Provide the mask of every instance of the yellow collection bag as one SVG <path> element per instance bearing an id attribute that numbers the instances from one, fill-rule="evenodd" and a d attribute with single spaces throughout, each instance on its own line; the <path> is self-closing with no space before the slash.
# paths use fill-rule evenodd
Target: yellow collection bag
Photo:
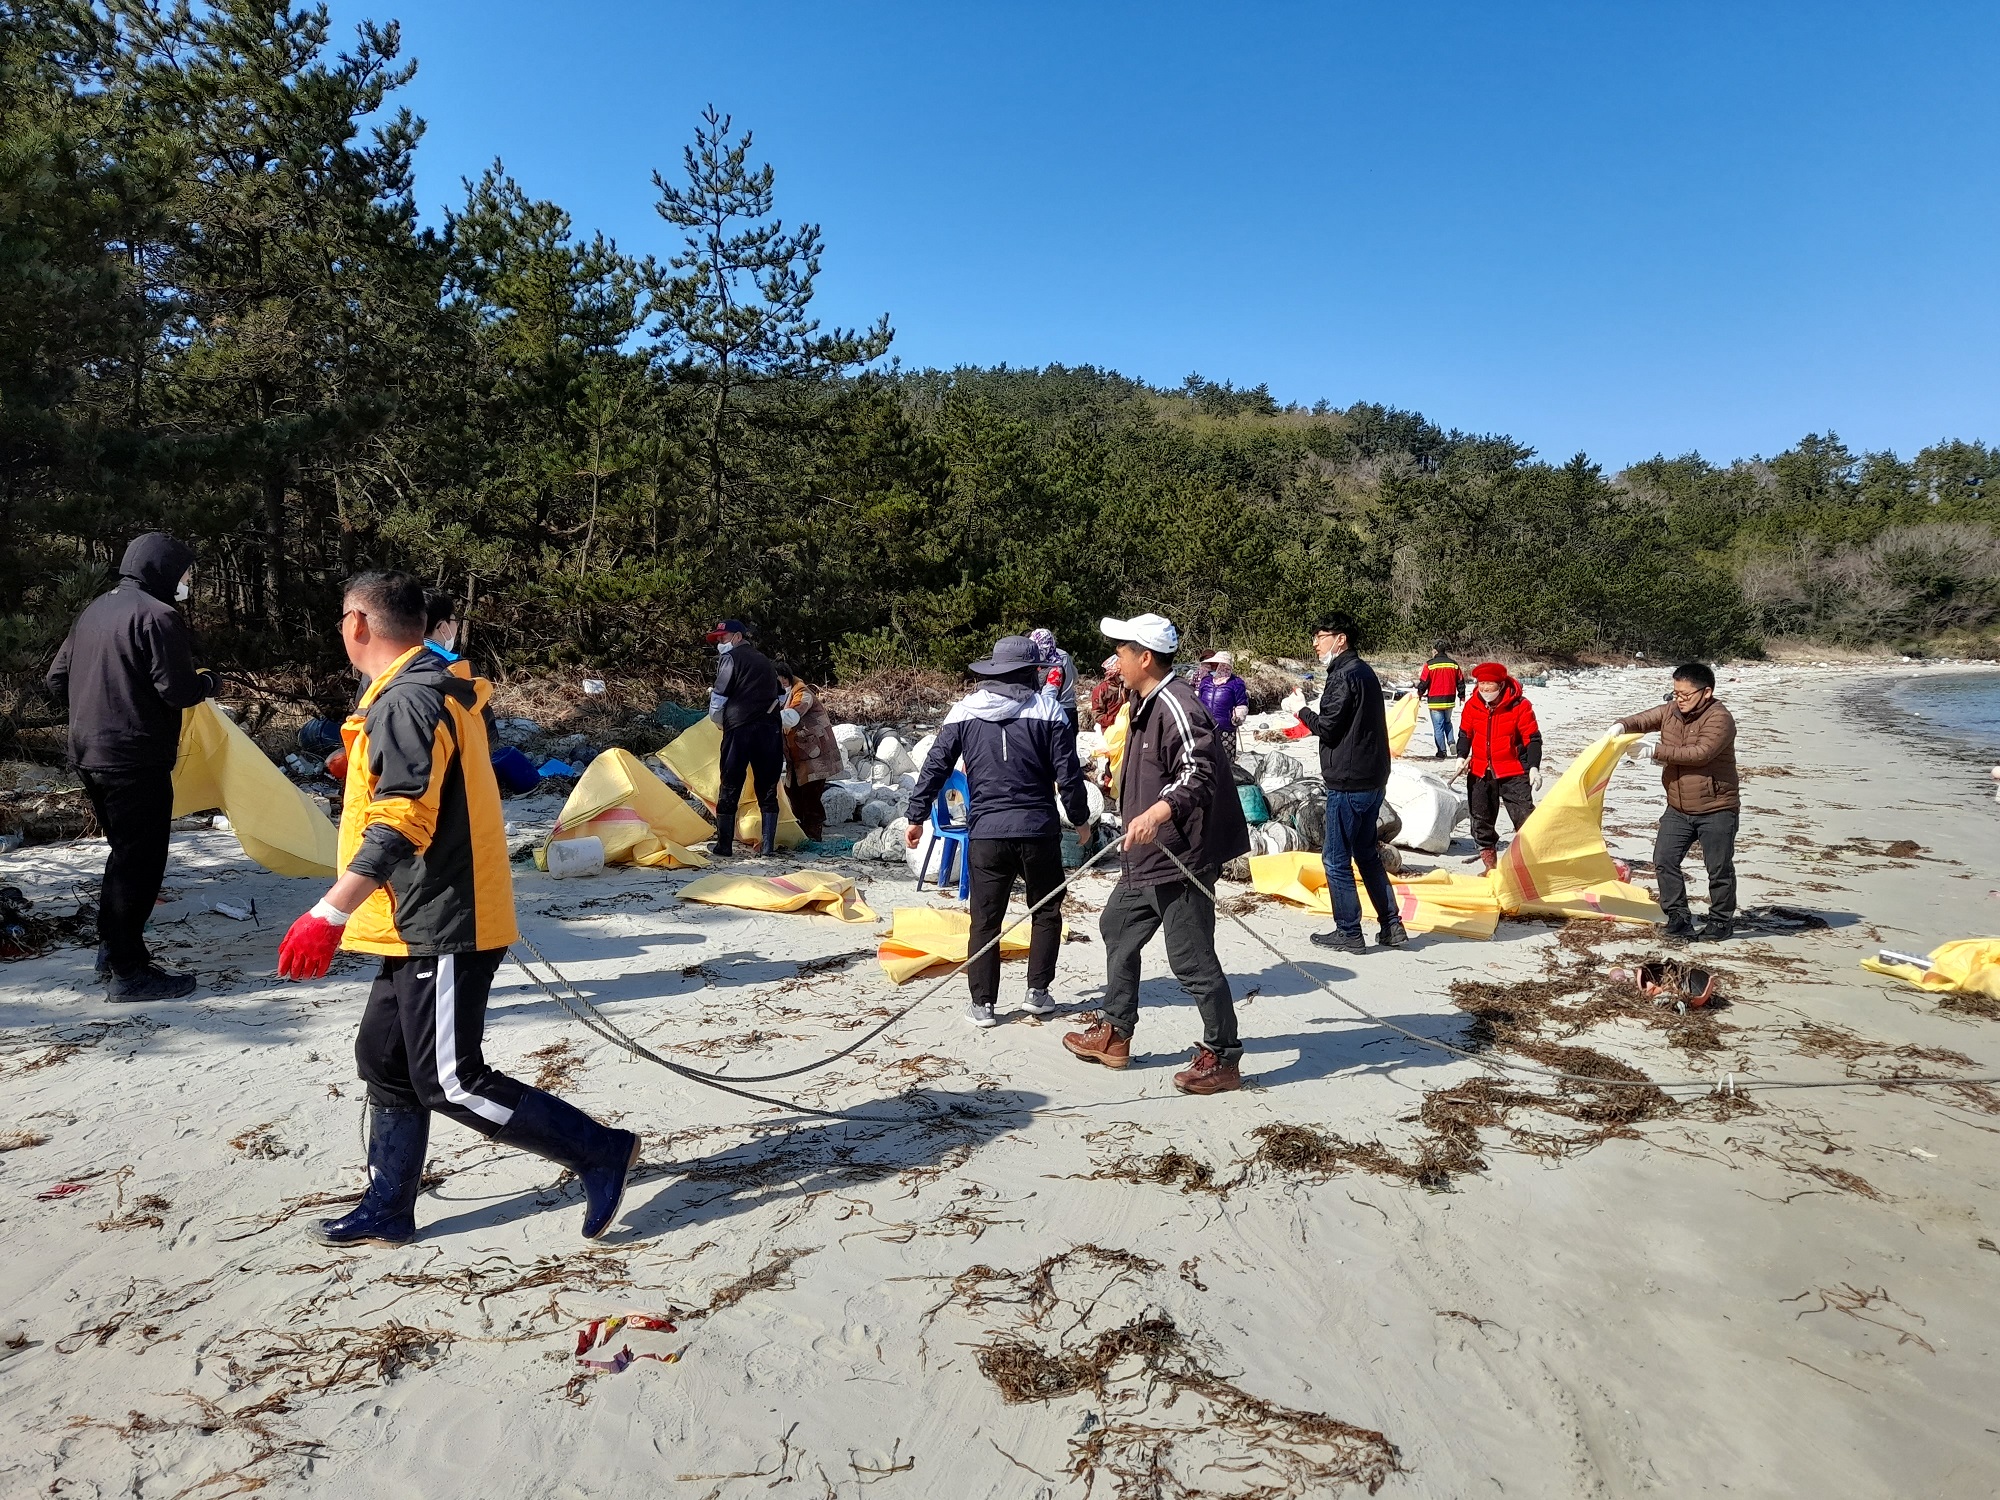
<path id="1" fill-rule="evenodd" d="M 1662 923 L 1666 917 L 1650 893 L 1627 882 L 1604 844 L 1602 833 L 1603 798 L 1624 750 L 1640 736 L 1613 734 L 1588 747 L 1554 784 L 1492 871 L 1475 876 L 1436 870 L 1418 876 L 1390 877 L 1404 925 L 1412 930 L 1491 939 L 1501 915 L 1527 914 Z M 1308 851 L 1252 857 L 1249 861 L 1254 889 L 1327 916 L 1332 913 L 1321 856 Z"/>
<path id="2" fill-rule="evenodd" d="M 921 907 L 895 909 L 891 916 L 891 929 L 878 946 L 878 961 L 893 983 L 899 985 L 935 966 L 964 963 L 969 951 L 970 916 L 967 911 Z M 1003 960 L 1027 955 L 1030 947 L 1030 919 L 1025 916 L 1002 931 L 999 953 Z"/>
<path id="3" fill-rule="evenodd" d="M 1665 914 L 1649 893 L 1628 883 L 1604 843 L 1602 828 L 1604 796 L 1626 749 L 1642 736 L 1610 733 L 1593 744 L 1575 759 L 1547 793 L 1504 853 L 1492 878 L 1501 911 L 1511 914 L 1593 917 L 1664 924 Z"/>
<path id="4" fill-rule="evenodd" d="M 282 876 L 332 878 L 337 862 L 337 830 L 313 800 L 285 776 L 233 721 L 208 700 L 185 712 L 173 781 L 175 818 L 219 807 L 225 813 L 244 853 L 264 868 Z"/>
<path id="5" fill-rule="evenodd" d="M 1391 877 L 1400 919 L 1413 932 L 1438 932 L 1473 938 L 1492 938 L 1501 914 L 1487 878 L 1433 871 L 1419 877 Z M 1249 857 L 1253 889 L 1325 916 L 1333 914 L 1321 856 L 1307 850 Z M 1360 890 L 1359 871 L 1355 877 Z"/>
<path id="6" fill-rule="evenodd" d="M 660 750 L 657 758 L 670 767 L 713 816 L 720 790 L 722 729 L 705 716 Z M 751 782 L 748 777 L 738 811 L 735 840 L 755 847 L 762 839 L 762 819 Z M 778 845 L 793 849 L 806 842 L 805 834 L 792 813 L 782 782 L 778 791 L 779 812 Z"/>
<path id="7" fill-rule="evenodd" d="M 1423 702 L 1422 694 L 1412 692 L 1394 702 L 1387 714 L 1387 729 L 1392 758 L 1403 754 L 1420 720 Z"/>
<path id="8" fill-rule="evenodd" d="M 1113 720 L 1104 730 L 1105 747 L 1111 774 L 1110 801 L 1114 807 L 1118 805 L 1122 783 L 1122 762 L 1130 729 L 1131 712 L 1129 702 L 1121 705 Z"/>
<path id="9" fill-rule="evenodd" d="M 631 753 L 612 748 L 594 759 L 565 802 L 549 843 L 592 835 L 603 840 L 606 863 L 662 868 L 704 868 L 710 863 L 708 856 L 687 846 L 707 840 L 714 829 Z"/>
<path id="10" fill-rule="evenodd" d="M 1976 938 L 1948 941 L 1929 953 L 1929 971 L 1905 964 L 1886 963 L 1872 957 L 1859 961 L 1864 969 L 1908 982 L 1930 992 L 1980 995 L 2000 1001 L 2000 938 Z"/>
<path id="11" fill-rule="evenodd" d="M 757 877 L 720 873 L 699 878 L 682 887 L 677 894 L 683 900 L 768 912 L 790 912 L 806 909 L 832 916 L 844 923 L 873 923 L 879 918 L 860 898 L 853 879 L 808 869 L 776 877 Z"/>

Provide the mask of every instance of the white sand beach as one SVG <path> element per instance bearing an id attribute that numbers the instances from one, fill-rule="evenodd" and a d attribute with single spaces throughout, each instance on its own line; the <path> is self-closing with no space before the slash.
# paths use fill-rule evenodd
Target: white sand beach
<path id="1" fill-rule="evenodd" d="M 1631 1098 L 1566 1096 L 1570 1115 L 1490 1098 L 1473 1171 L 1439 1123 L 1483 1070 L 1360 1019 L 1226 922 L 1218 943 L 1238 987 L 1250 1085 L 1235 1095 L 1185 1099 L 1169 1083 L 1200 1031 L 1156 946 L 1129 1072 L 1082 1066 L 1020 1009 L 1021 965 L 1006 968 L 1000 1028 L 969 1027 L 958 980 L 857 1056 L 770 1091 L 814 1106 L 891 1117 L 858 1123 L 778 1112 L 693 1085 L 598 1042 L 508 965 L 495 992 L 487 1056 L 645 1135 L 645 1166 L 603 1242 L 579 1239 L 580 1196 L 555 1168 L 438 1121 L 414 1245 L 358 1252 L 321 1249 L 301 1231 L 362 1185 L 352 1038 L 371 965 L 344 956 L 326 981 L 286 986 L 272 978 L 278 937 L 321 886 L 265 875 L 221 832 L 177 834 L 155 949 L 204 976 L 196 1000 L 148 1007 L 107 1005 L 82 946 L 0 966 L 0 1428 L 0 1496 L 422 1495 L 429 1500 L 651 1496 L 1025 1497 L 1382 1495 L 1962 1497 L 2000 1493 L 2000 1090 L 1825 1088 L 1716 1100 L 1698 1086 Z M 1230 886 L 1230 908 L 1355 1004 L 1428 1037 L 1465 1040 L 1462 980 L 1522 1002 L 1535 1047 L 1589 1049 L 1657 1080 L 2000 1073 L 2000 1025 L 1859 970 L 1861 956 L 2000 931 L 2000 811 L 1982 763 L 1863 720 L 1847 703 L 1916 668 L 1758 664 L 1721 672 L 1746 774 L 1741 900 L 1811 910 L 1828 925 L 1699 949 L 1729 1004 L 1686 1018 L 1590 998 L 1618 962 L 1666 951 L 1652 929 L 1505 921 L 1491 943 L 1437 937 L 1330 965 L 1306 941 L 1316 919 Z M 891 986 L 873 959 L 877 928 L 677 903 L 688 874 L 628 870 L 563 882 L 515 865 L 524 928 L 598 1006 L 648 1045 L 692 1066 L 764 1074 L 817 1058 L 928 985 Z M 1531 692 L 1558 768 L 1620 714 L 1660 701 L 1664 668 L 1565 673 Z M 53 911 L 94 890 L 101 842 L 5 855 L 0 877 Z M 1093 872 L 1073 895 L 1056 995 L 1086 1012 L 1103 977 L 1094 917 L 1109 884 Z M 1612 852 L 1646 866 L 1661 788 L 1651 766 L 1626 766 L 1612 784 L 1605 821 Z M 672 1319 L 676 1332 L 618 1330 L 591 1358 L 654 1354 L 615 1372 L 578 1364 L 578 1334 L 592 1319 L 633 1312 Z M 879 914 L 920 900 L 900 867 L 846 864 Z M 1384 1149 L 1300 1170 L 1327 1139 Z M 546 800 L 508 804 L 517 824 L 553 816 Z M 212 910 L 255 899 L 257 925 Z"/>

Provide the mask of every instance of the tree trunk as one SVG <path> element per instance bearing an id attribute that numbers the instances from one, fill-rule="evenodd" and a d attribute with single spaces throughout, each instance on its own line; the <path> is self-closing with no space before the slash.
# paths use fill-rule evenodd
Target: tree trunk
<path id="1" fill-rule="evenodd" d="M 266 548 L 264 586 L 270 601 L 271 617 L 282 637 L 286 632 L 286 615 L 289 581 L 285 555 L 286 501 L 287 490 L 285 469 L 281 467 L 267 472 L 264 482 Z"/>

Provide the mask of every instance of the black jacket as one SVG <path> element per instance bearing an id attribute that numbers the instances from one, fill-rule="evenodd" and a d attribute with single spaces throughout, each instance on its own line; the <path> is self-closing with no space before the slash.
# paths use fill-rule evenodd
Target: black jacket
<path id="1" fill-rule="evenodd" d="M 1297 716 L 1320 740 L 1321 775 L 1329 791 L 1375 791 L 1387 788 L 1391 761 L 1386 724 L 1386 710 L 1378 679 L 1372 668 L 1350 649 L 1335 657 L 1326 667 L 1326 686 L 1317 711 L 1307 707 Z"/>
<path id="2" fill-rule="evenodd" d="M 745 642 L 739 642 L 721 657 L 715 685 L 711 693 L 712 715 L 719 701 L 721 723 L 725 730 L 766 723 L 776 728 L 785 693 L 769 660 Z"/>
<path id="3" fill-rule="evenodd" d="M 69 750 L 73 765 L 96 771 L 171 770 L 176 761 L 184 712 L 214 692 L 213 679 L 197 672 L 193 662 L 191 633 L 173 602 L 178 583 L 194 562 L 193 550 L 165 533 L 154 532 L 138 536 L 124 552 L 118 587 L 88 605 L 74 624 L 45 680 L 52 695 L 67 708 L 70 723 Z"/>
<path id="4" fill-rule="evenodd" d="M 1087 784 L 1076 754 L 1075 732 L 1056 699 L 1027 686 L 996 682 L 979 689 L 951 708 L 910 794 L 906 815 L 913 824 L 927 818 L 939 792 L 961 757 L 965 763 L 969 794 L 969 836 L 974 839 L 1055 838 L 1062 833 L 1055 802 L 1059 792 L 1071 824 L 1082 825 L 1089 815 Z"/>
<path id="5" fill-rule="evenodd" d="M 1173 812 L 1154 844 L 1125 848 L 1123 855 L 1123 882 L 1132 887 L 1157 886 L 1186 878 L 1164 851 L 1170 848 L 1191 869 L 1207 878 L 1227 861 L 1250 851 L 1249 831 L 1231 771 L 1212 721 L 1191 685 L 1172 677 L 1145 699 L 1134 702 L 1126 748 L 1121 766 L 1120 813 L 1126 826 L 1155 803 L 1165 801 Z"/>

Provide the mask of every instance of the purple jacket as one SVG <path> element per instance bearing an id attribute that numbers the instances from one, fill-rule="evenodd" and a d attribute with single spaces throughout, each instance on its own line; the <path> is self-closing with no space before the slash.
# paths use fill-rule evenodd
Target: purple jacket
<path id="1" fill-rule="evenodd" d="M 1248 707 L 1247 689 L 1242 676 L 1233 673 L 1226 681 L 1218 681 L 1213 674 L 1204 675 L 1198 681 L 1197 696 L 1218 729 L 1227 733 L 1233 726 L 1233 711 L 1237 706 Z"/>

